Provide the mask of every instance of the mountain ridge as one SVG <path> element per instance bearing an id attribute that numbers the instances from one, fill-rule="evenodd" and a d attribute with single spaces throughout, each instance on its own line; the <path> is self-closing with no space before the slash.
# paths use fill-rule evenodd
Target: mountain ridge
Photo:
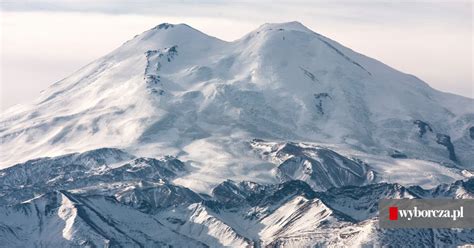
<path id="1" fill-rule="evenodd" d="M 423 189 L 419 187 L 406 188 L 398 184 L 382 183 L 363 186 L 345 186 L 324 191 L 314 191 L 307 183 L 297 180 L 274 184 L 263 184 L 247 181 L 239 182 L 228 180 L 217 185 L 210 195 L 203 195 L 168 181 L 167 176 L 130 178 L 111 183 L 106 180 L 96 181 L 86 175 L 77 186 L 55 190 L 47 187 L 35 197 L 28 200 L 9 199 L 4 194 L 0 194 L 0 242 L 9 246 L 39 245 L 71 247 L 78 246 L 98 246 L 102 245 L 139 247 L 150 246 L 205 247 L 211 246 L 220 247 L 264 246 L 289 247 L 312 245 L 333 246 L 343 245 L 364 246 L 400 245 L 409 242 L 417 246 L 450 245 L 465 245 L 474 242 L 473 229 L 404 229 L 381 229 L 377 227 L 377 203 L 380 197 L 429 199 L 433 197 L 452 198 L 466 197 L 455 193 L 462 189 L 466 192 L 474 192 L 474 179 L 457 181 L 448 185 L 441 185 L 433 189 Z M 85 154 L 91 160 L 115 156 L 107 152 L 92 151 Z M 51 180 L 47 174 L 38 174 L 37 179 L 41 184 L 49 184 Z M 100 168 L 116 161 L 104 158 L 103 163 L 95 164 L 92 168 Z M 25 187 L 29 182 L 15 182 L 14 188 Z M 54 167 L 52 158 L 46 158 L 41 161 Z M 174 164 L 161 164 L 164 169 L 173 170 Z M 149 165 L 139 165 L 134 169 L 145 170 Z M 10 169 L 21 171 L 23 167 L 18 164 Z M 113 167 L 119 169 L 128 165 L 127 159 L 122 166 Z M 86 160 L 80 160 L 81 165 L 87 164 Z"/>

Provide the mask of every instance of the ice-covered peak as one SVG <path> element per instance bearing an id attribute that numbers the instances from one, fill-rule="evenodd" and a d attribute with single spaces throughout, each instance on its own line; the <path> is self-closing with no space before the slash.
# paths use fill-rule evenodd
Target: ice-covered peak
<path id="1" fill-rule="evenodd" d="M 175 25 L 174 24 L 166 23 L 162 23 L 154 27 L 154 29 L 165 29 L 165 30 L 169 28 L 174 28 Z"/>
<path id="2" fill-rule="evenodd" d="M 149 50 L 154 50 L 168 48 L 175 46 L 182 47 L 190 51 L 211 49 L 209 48 L 217 46 L 227 43 L 226 42 L 214 37 L 208 35 L 186 24 L 178 24 L 162 23 L 136 36 L 125 43 L 112 54 L 113 55 L 123 54 L 125 58 L 138 54 L 140 55 Z"/>
<path id="3" fill-rule="evenodd" d="M 209 36 L 194 28 L 186 24 L 182 23 L 178 24 L 162 23 L 154 27 L 149 30 L 144 32 L 144 34 L 149 33 L 159 33 L 163 35 L 165 34 L 178 33 L 186 34 L 191 35 L 196 35 Z"/>
<path id="4" fill-rule="evenodd" d="M 267 23 L 263 24 L 256 29 L 250 32 L 239 40 L 238 41 L 245 43 L 249 42 L 253 46 L 258 47 L 263 46 L 269 48 L 269 47 L 273 48 L 277 47 L 280 49 L 284 48 L 287 49 L 292 47 L 287 45 L 294 42 L 298 43 L 303 42 L 307 44 L 309 40 L 316 38 L 316 33 L 305 26 L 299 22 L 293 21 L 294 22 L 274 23 Z"/>
<path id="5" fill-rule="evenodd" d="M 281 30 L 279 31 L 286 30 L 293 30 L 313 33 L 313 31 L 308 28 L 301 23 L 297 21 L 291 21 L 293 22 L 273 23 L 266 23 L 260 26 L 256 31 L 273 30 Z"/>

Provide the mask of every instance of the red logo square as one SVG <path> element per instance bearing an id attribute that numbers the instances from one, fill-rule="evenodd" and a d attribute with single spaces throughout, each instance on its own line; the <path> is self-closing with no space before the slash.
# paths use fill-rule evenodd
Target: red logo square
<path id="1" fill-rule="evenodd" d="M 390 207 L 389 210 L 389 220 L 398 220 L 398 207 Z"/>

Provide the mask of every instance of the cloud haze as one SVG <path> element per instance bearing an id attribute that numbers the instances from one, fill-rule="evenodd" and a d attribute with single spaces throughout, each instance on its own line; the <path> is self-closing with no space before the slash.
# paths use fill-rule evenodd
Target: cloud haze
<path id="1" fill-rule="evenodd" d="M 472 3 L 468 1 L 440 2 L 404 1 L 395 4 L 387 1 L 250 1 L 118 1 L 96 1 L 84 0 L 42 1 L 33 0 L 29 1 L 1 1 L 2 12 L 1 21 L 1 110 L 18 103 L 24 103 L 37 96 L 40 90 L 68 75 L 98 57 L 104 55 L 135 35 L 162 22 L 186 23 L 210 35 L 229 41 L 236 39 L 266 22 L 283 22 L 297 20 L 315 31 L 335 40 L 361 53 L 379 60 L 401 71 L 416 75 L 437 89 L 470 97 L 474 96 L 472 69 L 473 46 L 472 15 Z"/>

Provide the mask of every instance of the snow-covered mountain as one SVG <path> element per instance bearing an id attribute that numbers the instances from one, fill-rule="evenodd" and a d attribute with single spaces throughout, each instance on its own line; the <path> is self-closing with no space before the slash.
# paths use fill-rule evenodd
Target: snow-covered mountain
<path id="1" fill-rule="evenodd" d="M 474 243 L 473 230 L 387 230 L 377 228 L 377 201 L 382 198 L 472 198 L 474 194 L 472 174 L 474 169 L 474 99 L 467 98 L 437 91 L 412 75 L 402 73 L 310 30 L 297 22 L 264 25 L 235 41 L 227 42 L 209 36 L 184 24 L 161 24 L 135 37 L 107 55 L 82 68 L 44 91 L 39 99 L 28 105 L 16 106 L 1 114 L 0 123 L 0 246 L 13 247 L 53 246 L 200 247 L 243 247 L 360 246 L 405 245 L 444 246 Z"/>
<path id="2" fill-rule="evenodd" d="M 358 186 L 357 181 L 351 187 L 351 181 L 346 182 L 348 186 L 338 185 L 324 191 L 314 191 L 310 185 L 302 181 L 285 178 L 281 184 L 261 184 L 249 181 L 236 182 L 228 179 L 214 187 L 208 195 L 173 183 L 173 179 L 193 172 L 191 168 L 172 156 L 159 159 L 136 157 L 118 149 L 102 148 L 81 153 L 76 153 L 50 158 L 41 158 L 21 163 L 0 171 L 0 247 L 122 247 L 222 247 L 302 247 L 311 246 L 334 247 L 383 246 L 387 245 L 405 246 L 408 241 L 414 247 L 446 246 L 472 244 L 474 240 L 474 232 L 470 229 L 436 229 L 394 230 L 379 229 L 377 222 L 377 201 L 382 198 L 474 198 L 474 179 L 462 180 L 428 189 L 417 186 L 406 187 L 391 183 L 380 183 Z M 310 166 L 331 166 L 338 171 L 345 171 L 344 161 L 349 164 L 357 163 L 325 148 L 321 160 Z M 286 144 L 282 146 L 277 145 L 276 154 L 287 156 L 293 152 L 303 153 L 317 148 L 301 148 L 295 144 Z M 328 177 L 332 178 L 339 174 L 329 174 L 322 176 L 304 178 L 315 188 L 322 188 Z M 341 164 L 332 164 L 334 156 L 339 159 Z M 326 152 L 332 155 L 326 160 Z"/>
<path id="3" fill-rule="evenodd" d="M 169 180 L 189 169 L 178 160 L 168 157 L 161 160 L 128 157 L 124 152 L 114 149 L 100 149 L 80 154 L 74 154 L 53 158 L 42 158 L 14 166 L 4 171 L 0 179 L 3 186 L 0 196 L 0 246 L 5 247 L 103 247 L 161 247 L 165 246 L 184 247 L 248 247 L 365 246 L 404 246 L 409 243 L 416 247 L 446 246 L 472 244 L 474 240 L 473 229 L 391 229 L 379 229 L 377 223 L 377 201 L 382 198 L 433 198 L 440 194 L 448 198 L 460 198 L 459 194 L 453 194 L 451 189 L 464 193 L 463 197 L 471 198 L 474 193 L 474 179 L 459 181 L 429 191 L 419 187 L 406 188 L 398 184 L 381 183 L 362 186 L 346 186 L 316 193 L 305 181 L 291 180 L 277 184 L 260 184 L 248 181 L 237 182 L 230 180 L 225 181 L 213 188 L 210 194 L 201 194 L 185 187 L 174 184 Z"/>
<path id="4" fill-rule="evenodd" d="M 474 126 L 474 100 L 437 91 L 415 77 L 397 71 L 377 61 L 357 53 L 295 22 L 278 24 L 265 24 L 235 42 L 224 42 L 185 25 L 162 24 L 137 36 L 109 54 L 95 61 L 47 89 L 39 100 L 28 106 L 18 106 L 2 114 L 0 134 L 2 145 L 1 161 L 4 167 L 36 157 L 88 150 L 101 147 L 118 147 L 135 150 L 148 156 L 186 154 L 188 158 L 199 162 L 197 147 L 235 145 L 233 141 L 249 140 L 253 138 L 312 141 L 333 144 L 343 144 L 365 152 L 390 155 L 397 151 L 409 157 L 440 161 L 470 168 L 474 167 L 473 140 L 469 129 Z"/>

